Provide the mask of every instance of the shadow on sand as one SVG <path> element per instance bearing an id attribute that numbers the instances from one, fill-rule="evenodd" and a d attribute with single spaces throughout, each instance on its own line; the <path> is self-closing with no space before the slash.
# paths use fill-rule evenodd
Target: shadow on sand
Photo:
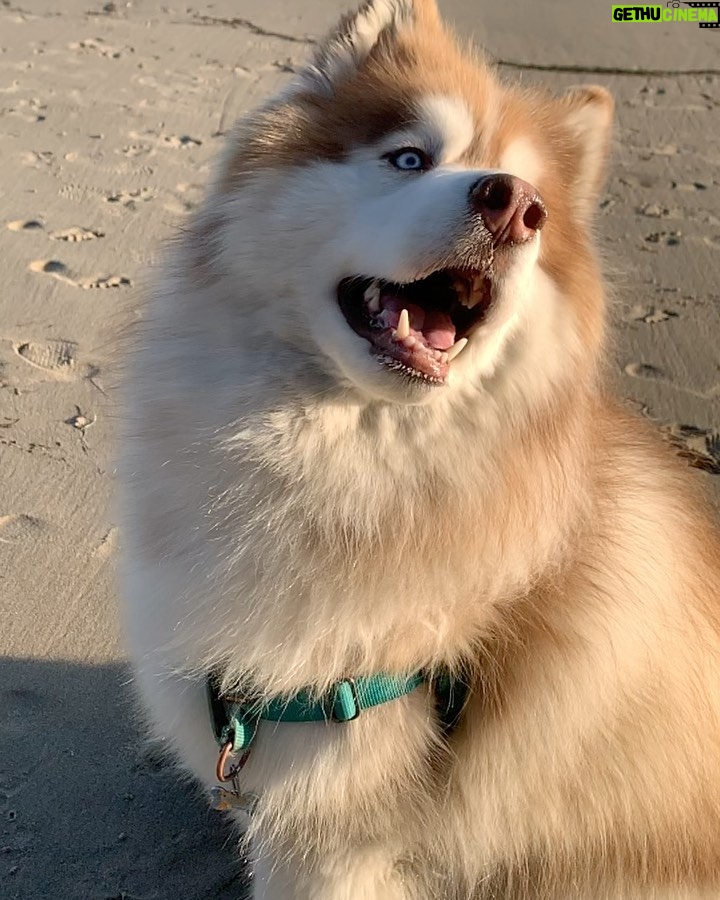
<path id="1" fill-rule="evenodd" d="M 0 895 L 9 900 L 217 900 L 240 900 L 247 897 L 247 881 L 232 830 L 219 814 L 211 812 L 198 792 L 180 781 L 175 770 L 145 743 L 136 726 L 128 675 L 121 666 L 95 666 L 8 658 L 0 660 Z"/>

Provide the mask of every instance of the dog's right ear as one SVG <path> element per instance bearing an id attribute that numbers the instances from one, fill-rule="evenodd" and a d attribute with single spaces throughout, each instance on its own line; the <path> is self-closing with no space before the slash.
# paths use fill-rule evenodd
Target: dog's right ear
<path id="1" fill-rule="evenodd" d="M 588 220 L 594 210 L 605 176 L 605 172 L 610 143 L 614 105 L 612 96 L 604 87 L 593 85 L 587 85 L 569 90 L 558 102 L 564 128 L 570 139 L 567 163 L 571 178 L 576 211 L 582 220 Z"/>
<path id="2" fill-rule="evenodd" d="M 345 15 L 325 39 L 320 42 L 312 63 L 300 72 L 300 88 L 317 93 L 332 94 L 334 85 L 350 77 L 360 69 L 378 45 L 397 40 L 403 33 L 420 25 L 437 26 L 440 20 L 436 0 L 367 0 L 356 12 Z"/>

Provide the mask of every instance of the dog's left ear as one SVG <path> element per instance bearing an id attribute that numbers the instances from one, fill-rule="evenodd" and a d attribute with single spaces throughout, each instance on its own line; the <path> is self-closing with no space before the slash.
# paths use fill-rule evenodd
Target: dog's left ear
<path id="1" fill-rule="evenodd" d="M 569 168 L 572 173 L 573 187 L 577 213 L 583 221 L 587 221 L 592 215 L 605 179 L 606 166 L 610 145 L 614 104 L 612 96 L 605 88 L 592 85 L 572 89 L 559 100 L 563 125 L 569 137 Z"/>
<path id="2" fill-rule="evenodd" d="M 356 12 L 344 16 L 336 27 L 319 44 L 312 63 L 300 73 L 300 84 L 302 88 L 325 94 L 332 93 L 335 84 L 350 77 L 359 70 L 379 44 L 387 44 L 419 25 L 436 26 L 440 21 L 436 0 L 367 0 Z"/>

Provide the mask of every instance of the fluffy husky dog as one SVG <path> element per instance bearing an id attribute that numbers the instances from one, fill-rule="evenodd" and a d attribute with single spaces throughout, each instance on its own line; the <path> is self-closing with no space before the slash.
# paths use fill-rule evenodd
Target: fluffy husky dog
<path id="1" fill-rule="evenodd" d="M 561 97 L 502 85 L 493 70 L 455 43 L 431 0 L 372 0 L 342 20 L 295 82 L 237 125 L 204 205 L 169 255 L 148 307 L 129 377 L 122 469 L 125 532 L 124 609 L 137 686 L 156 734 L 205 786 L 214 785 L 218 751 L 205 698 L 208 673 L 267 702 L 307 692 L 319 698 L 342 679 L 427 673 L 422 685 L 347 722 L 261 722 L 235 787 L 258 798 L 250 822 L 256 900 L 341 900 L 695 898 L 720 896 L 720 547 L 693 480 L 663 441 L 604 394 L 601 382 L 605 313 L 603 285 L 589 233 L 609 143 L 612 101 L 601 87 L 581 87 Z M 459 675 L 470 690 L 458 722 L 450 729 L 441 721 L 432 676 Z"/>

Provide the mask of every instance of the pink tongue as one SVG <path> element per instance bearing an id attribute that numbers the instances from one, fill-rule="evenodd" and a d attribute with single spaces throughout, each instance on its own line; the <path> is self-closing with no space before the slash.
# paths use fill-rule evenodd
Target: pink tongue
<path id="1" fill-rule="evenodd" d="M 429 311 L 394 296 L 381 296 L 380 300 L 383 310 L 387 313 L 384 317 L 389 327 L 396 327 L 402 308 L 407 309 L 410 319 L 411 333 L 417 337 L 421 336 L 431 348 L 443 351 L 451 348 L 455 342 L 455 327 L 450 317 L 444 313 L 437 311 Z"/>
<path id="2" fill-rule="evenodd" d="M 426 313 L 425 321 L 422 332 L 428 344 L 435 349 L 444 351 L 449 349 L 454 345 L 456 332 L 455 327 L 451 319 L 448 315 L 435 311 Z"/>

